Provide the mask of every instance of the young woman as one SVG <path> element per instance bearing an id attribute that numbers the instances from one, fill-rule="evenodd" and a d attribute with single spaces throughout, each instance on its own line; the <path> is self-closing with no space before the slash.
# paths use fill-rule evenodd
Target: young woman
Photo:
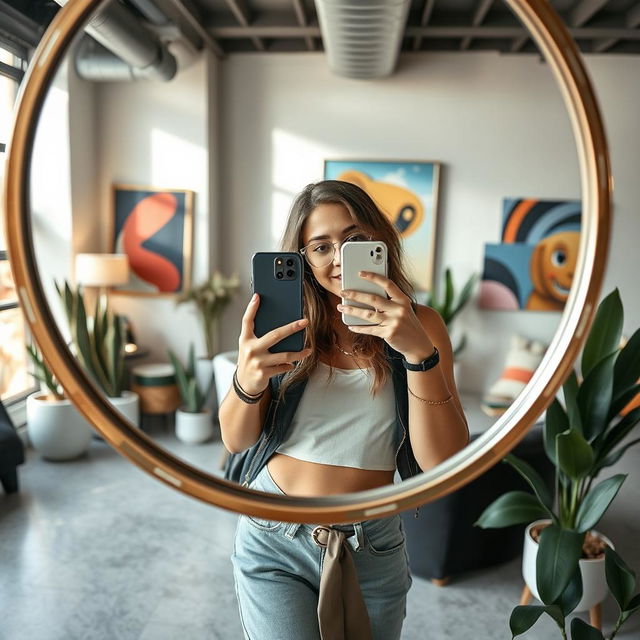
<path id="1" fill-rule="evenodd" d="M 300 252 L 304 257 L 304 319 L 256 338 L 253 321 L 261 301 L 254 294 L 243 316 L 234 386 L 221 405 L 219 414 L 223 443 L 232 454 L 252 449 L 241 479 L 246 486 L 267 492 L 299 496 L 316 496 L 364 491 L 392 483 L 396 470 L 403 479 L 432 468 L 468 444 L 468 430 L 453 377 L 451 344 L 443 321 L 433 309 L 415 304 L 412 289 L 401 263 L 401 244 L 397 232 L 368 195 L 357 186 L 339 180 L 308 185 L 295 200 L 289 216 L 281 250 Z M 399 639 L 410 578 L 400 516 L 329 527 L 284 523 L 240 516 L 232 560 L 242 623 L 246 638 L 253 640 Z M 383 240 L 388 248 L 388 278 L 366 272 L 359 274 L 380 284 L 388 297 L 341 290 L 340 248 L 344 241 Z M 269 347 L 305 327 L 305 350 L 294 353 L 270 353 Z M 376 322 L 373 326 L 345 326 L 342 321 L 342 312 Z M 373 306 L 374 311 L 341 304 L 341 297 Z"/>

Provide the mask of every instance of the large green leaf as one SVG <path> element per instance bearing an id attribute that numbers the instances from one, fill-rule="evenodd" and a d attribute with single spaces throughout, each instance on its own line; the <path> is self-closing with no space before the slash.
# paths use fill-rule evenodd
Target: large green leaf
<path id="1" fill-rule="evenodd" d="M 595 474 L 605 467 L 611 466 L 616 463 L 620 459 L 627 449 L 640 443 L 640 437 L 622 446 L 615 450 L 605 458 L 597 464 L 594 470 Z"/>
<path id="2" fill-rule="evenodd" d="M 569 422 L 568 417 L 557 398 L 554 399 L 546 412 L 543 436 L 545 451 L 548 458 L 555 464 L 556 462 L 556 436 L 569 428 Z"/>
<path id="3" fill-rule="evenodd" d="M 545 606 L 537 605 L 528 605 L 524 606 L 520 605 L 514 608 L 511 614 L 509 622 L 512 638 L 525 632 L 531 628 L 543 613 L 550 615 L 559 626 L 564 627 L 564 618 L 560 609 L 557 605 L 549 605 Z"/>
<path id="4" fill-rule="evenodd" d="M 573 368 L 569 374 L 563 385 L 563 394 L 565 402 L 566 410 L 570 426 L 577 429 L 582 432 L 582 420 L 578 406 L 577 399 L 579 388 L 579 386 L 575 370 Z"/>
<path id="5" fill-rule="evenodd" d="M 584 534 L 554 525 L 543 528 L 540 538 L 536 561 L 537 579 L 537 585 L 541 600 L 546 604 L 555 603 L 567 587 L 578 566 L 578 562 L 581 556 Z"/>
<path id="6" fill-rule="evenodd" d="M 592 441 L 603 431 L 606 426 L 611 401 L 613 380 L 613 369 L 617 352 L 610 354 L 596 364 L 585 378 L 577 394 L 577 400 L 582 422 L 583 434 L 587 440 Z"/>
<path id="7" fill-rule="evenodd" d="M 636 594 L 631 600 L 624 611 L 620 613 L 621 622 L 624 623 L 628 618 L 630 616 L 634 613 L 640 610 L 640 594 Z"/>
<path id="8" fill-rule="evenodd" d="M 450 324 L 452 317 L 451 313 L 454 296 L 454 286 L 452 273 L 450 268 L 445 269 L 445 294 L 443 310 L 445 317 L 445 324 Z"/>
<path id="9" fill-rule="evenodd" d="M 582 598 L 583 592 L 583 584 L 581 571 L 579 565 L 570 580 L 567 586 L 558 599 L 556 603 L 561 609 L 565 617 L 574 610 Z"/>
<path id="10" fill-rule="evenodd" d="M 523 491 L 512 491 L 501 496 L 488 506 L 480 516 L 474 525 L 484 529 L 491 528 L 501 528 L 516 524 L 527 523 L 540 519 L 548 517 L 548 512 L 534 495 Z"/>
<path id="11" fill-rule="evenodd" d="M 578 480 L 584 477 L 590 470 L 594 461 L 594 454 L 590 445 L 580 433 L 575 429 L 570 429 L 556 436 L 558 464 L 561 470 L 572 479 Z"/>
<path id="12" fill-rule="evenodd" d="M 607 583 L 611 592 L 618 604 L 621 611 L 626 610 L 633 596 L 636 585 L 636 577 L 635 573 L 611 547 L 605 547 L 605 570 Z"/>
<path id="13" fill-rule="evenodd" d="M 613 352 L 617 351 L 620 341 L 624 317 L 622 303 L 617 288 L 602 300 L 597 310 L 595 318 L 584 347 L 581 364 L 582 375 L 584 380 L 601 360 Z"/>
<path id="14" fill-rule="evenodd" d="M 168 350 L 168 354 L 173 365 L 177 384 L 183 404 L 187 405 L 189 401 L 189 391 L 187 375 L 182 364 L 172 350 Z"/>
<path id="15" fill-rule="evenodd" d="M 468 280 L 465 284 L 461 292 L 457 302 L 455 306 L 450 315 L 449 322 L 450 324 L 454 319 L 464 307 L 467 303 L 471 295 L 473 288 L 476 283 L 477 279 L 477 274 L 473 274 Z"/>
<path id="16" fill-rule="evenodd" d="M 626 478 L 626 474 L 618 474 L 601 482 L 589 491 L 581 503 L 576 516 L 576 528 L 579 532 L 584 533 L 595 527 L 598 522 L 607 509 L 619 490 L 622 484 Z"/>
<path id="17" fill-rule="evenodd" d="M 571 620 L 571 640 L 604 640 L 604 637 L 601 631 L 596 628 L 591 626 L 581 619 L 576 617 Z"/>
<path id="18" fill-rule="evenodd" d="M 636 407 L 608 430 L 600 440 L 597 450 L 598 459 L 601 459 L 608 455 L 613 449 L 627 437 L 640 421 L 640 407 Z"/>
<path id="19" fill-rule="evenodd" d="M 628 389 L 636 384 L 640 376 L 640 329 L 637 329 L 619 353 L 614 370 L 614 398 L 618 397 Z"/>
<path id="20" fill-rule="evenodd" d="M 556 522 L 557 518 L 553 512 L 553 497 L 547 486 L 535 469 L 530 465 L 512 454 L 509 454 L 503 459 L 517 470 L 533 489 L 540 502 L 546 509 L 550 517 Z"/>

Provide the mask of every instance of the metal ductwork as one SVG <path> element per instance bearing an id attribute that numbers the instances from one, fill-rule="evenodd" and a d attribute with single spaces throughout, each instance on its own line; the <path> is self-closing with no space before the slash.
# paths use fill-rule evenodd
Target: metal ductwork
<path id="1" fill-rule="evenodd" d="M 396 66 L 410 6 L 410 0 L 315 0 L 324 47 L 330 69 L 337 75 L 362 79 L 382 77 L 391 74 Z"/>
<path id="2" fill-rule="evenodd" d="M 167 81 L 172 79 L 178 70 L 176 60 L 159 38 L 142 25 L 134 14 L 116 0 L 93 17 L 85 28 L 85 32 L 103 46 L 88 43 L 87 37 L 82 41 L 76 54 L 76 70 L 81 77 L 94 81 L 145 79 Z M 55 0 L 62 5 L 66 4 L 66 0 Z"/>

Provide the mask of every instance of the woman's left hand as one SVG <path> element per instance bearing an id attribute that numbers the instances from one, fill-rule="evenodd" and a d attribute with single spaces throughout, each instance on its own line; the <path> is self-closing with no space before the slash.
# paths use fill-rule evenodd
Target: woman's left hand
<path id="1" fill-rule="evenodd" d="M 348 290 L 340 292 L 343 298 L 372 306 L 374 309 L 365 309 L 347 304 L 336 305 L 339 311 L 376 323 L 368 326 L 349 325 L 349 329 L 355 333 L 374 335 L 383 339 L 395 350 L 403 355 L 408 362 L 419 363 L 433 353 L 434 346 L 424 328 L 412 308 L 410 298 L 391 280 L 378 274 L 364 271 L 359 273 L 360 277 L 380 285 L 390 298 L 386 299 L 379 295 Z"/>

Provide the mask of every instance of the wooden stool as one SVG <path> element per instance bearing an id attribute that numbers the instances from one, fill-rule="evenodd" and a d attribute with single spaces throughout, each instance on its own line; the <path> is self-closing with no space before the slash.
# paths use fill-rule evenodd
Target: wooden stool
<path id="1" fill-rule="evenodd" d="M 589 620 L 591 625 L 601 631 L 601 604 L 599 603 L 592 607 L 589 611 Z M 532 593 L 526 583 L 522 592 L 519 604 L 523 606 L 529 604 L 532 597 Z"/>
<path id="2" fill-rule="evenodd" d="M 140 364 L 132 368 L 132 390 L 139 394 L 141 412 L 145 414 L 168 414 L 174 412 L 181 404 L 181 398 L 176 384 L 174 368 L 170 363 Z"/>

